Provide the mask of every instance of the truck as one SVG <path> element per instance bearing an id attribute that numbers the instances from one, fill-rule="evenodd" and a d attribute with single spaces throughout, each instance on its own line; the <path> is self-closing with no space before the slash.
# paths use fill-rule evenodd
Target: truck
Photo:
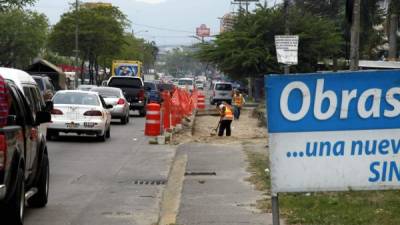
<path id="1" fill-rule="evenodd" d="M 43 207 L 47 204 L 49 188 L 49 161 L 46 140 L 43 135 L 39 130 L 40 125 L 51 121 L 51 114 L 43 108 L 43 111 L 33 112 L 27 100 L 14 82 L 8 80 L 6 87 L 10 95 L 11 103 L 9 106 L 7 122 L 2 124 L 0 131 L 0 224 L 15 225 L 22 225 L 26 202 L 31 207 Z"/>

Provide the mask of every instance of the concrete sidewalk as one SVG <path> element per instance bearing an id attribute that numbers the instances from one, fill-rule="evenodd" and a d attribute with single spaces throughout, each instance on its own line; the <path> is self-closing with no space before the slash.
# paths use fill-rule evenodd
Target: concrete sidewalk
<path id="1" fill-rule="evenodd" d="M 177 224 L 182 225 L 195 225 L 204 224 L 229 225 L 242 224 L 267 225 L 272 224 L 272 216 L 269 214 L 261 214 L 255 207 L 256 201 L 262 198 L 262 193 L 254 190 L 253 186 L 248 182 L 244 180 L 251 175 L 246 171 L 247 167 L 246 157 L 241 144 L 232 145 L 192 144 L 181 145 L 176 154 L 187 154 L 188 158 L 186 173 L 194 173 L 185 177 L 181 199 L 180 209 L 178 215 Z M 197 173 L 211 173 L 209 175 L 193 175 Z M 211 175 L 214 171 L 217 175 Z"/>

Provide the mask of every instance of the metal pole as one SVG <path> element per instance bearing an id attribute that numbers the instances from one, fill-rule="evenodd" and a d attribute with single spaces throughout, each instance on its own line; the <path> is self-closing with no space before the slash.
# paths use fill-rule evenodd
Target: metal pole
<path id="1" fill-rule="evenodd" d="M 351 39 L 350 60 L 350 69 L 351 71 L 355 71 L 359 69 L 359 58 L 360 28 L 360 6 L 361 0 L 354 0 L 353 17 L 352 25 L 351 30 Z"/>
<path id="2" fill-rule="evenodd" d="M 279 201 L 278 194 L 272 194 L 271 200 L 272 202 L 272 211 L 273 225 L 280 225 L 279 210 Z"/>
<path id="3" fill-rule="evenodd" d="M 74 85 L 76 89 L 78 86 L 78 80 L 79 76 L 78 75 L 79 59 L 79 14 L 78 16 L 79 10 L 79 0 L 76 0 L 75 5 L 76 21 L 75 38 L 75 66 L 76 64 L 75 74 Z"/>
<path id="4" fill-rule="evenodd" d="M 289 35 L 290 34 L 289 23 L 289 0 L 284 0 L 284 17 L 285 31 L 285 35 Z M 289 74 L 290 73 L 290 69 L 289 65 L 285 65 L 284 68 L 284 72 L 285 74 Z"/>

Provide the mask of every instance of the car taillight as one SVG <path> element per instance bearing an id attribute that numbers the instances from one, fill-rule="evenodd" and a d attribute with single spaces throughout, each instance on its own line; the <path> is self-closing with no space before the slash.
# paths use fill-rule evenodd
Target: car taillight
<path id="1" fill-rule="evenodd" d="M 124 105 L 125 104 L 125 100 L 121 98 L 120 98 L 117 103 L 119 105 Z"/>
<path id="2" fill-rule="evenodd" d="M 54 115 L 63 115 L 63 112 L 61 110 L 57 109 L 53 109 L 52 111 L 51 109 L 51 114 Z"/>
<path id="3" fill-rule="evenodd" d="M 140 90 L 138 96 L 139 100 L 143 101 L 145 97 L 145 91 L 144 90 Z"/>
<path id="4" fill-rule="evenodd" d="M 0 135 L 0 170 L 1 170 L 5 169 L 7 158 L 7 146 L 6 139 L 5 135 Z"/>
<path id="5" fill-rule="evenodd" d="M 97 110 L 89 110 L 91 111 L 86 111 L 84 114 L 84 116 L 102 116 L 102 112 Z"/>

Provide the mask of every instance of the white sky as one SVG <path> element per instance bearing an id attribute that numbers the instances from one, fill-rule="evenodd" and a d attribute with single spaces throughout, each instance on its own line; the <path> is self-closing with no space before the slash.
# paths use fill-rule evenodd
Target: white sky
<path id="1" fill-rule="evenodd" d="M 211 28 L 211 35 L 216 35 L 219 31 L 219 25 L 220 23 L 218 18 L 235 9 L 231 4 L 231 0 L 87 0 L 84 2 L 97 2 L 99 1 L 112 3 L 115 6 L 119 7 L 128 17 L 132 24 L 132 28 L 137 35 L 146 39 L 154 41 L 159 45 L 169 45 L 192 44 L 199 41 L 188 36 L 195 35 L 195 28 L 201 24 L 205 24 Z M 32 9 L 46 14 L 49 19 L 51 24 L 57 23 L 61 14 L 69 10 L 71 3 L 76 2 L 73 0 L 39 0 Z M 269 4 L 274 4 L 275 0 L 268 0 Z M 259 1 L 264 3 L 264 0 Z"/>

